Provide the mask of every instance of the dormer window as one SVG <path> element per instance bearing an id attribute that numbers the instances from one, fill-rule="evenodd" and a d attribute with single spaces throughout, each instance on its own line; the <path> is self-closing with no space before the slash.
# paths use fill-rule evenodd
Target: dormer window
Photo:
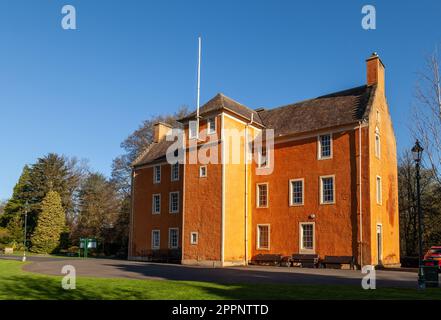
<path id="1" fill-rule="evenodd" d="M 196 139 L 198 135 L 198 125 L 197 121 L 190 121 L 189 124 L 189 139 Z"/>

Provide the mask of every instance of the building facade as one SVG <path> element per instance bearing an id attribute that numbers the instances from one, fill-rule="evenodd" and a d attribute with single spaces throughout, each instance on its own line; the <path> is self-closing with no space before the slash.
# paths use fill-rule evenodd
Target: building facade
<path id="1" fill-rule="evenodd" d="M 366 85 L 271 109 L 251 109 L 221 94 L 217 95 L 199 109 L 199 118 L 195 111 L 175 125 L 161 123 L 155 124 L 154 141 L 133 163 L 132 200 L 129 259 L 177 261 L 186 264 L 197 264 L 214 266 L 245 265 L 259 254 L 275 254 L 314 253 L 320 256 L 353 256 L 359 265 L 397 266 L 400 262 L 399 248 L 398 194 L 396 142 L 385 93 L 384 66 L 379 57 L 375 53 L 366 60 Z M 181 129 L 180 138 L 166 138 L 174 133 L 173 127 Z M 181 160 L 175 164 L 170 158 Z"/>

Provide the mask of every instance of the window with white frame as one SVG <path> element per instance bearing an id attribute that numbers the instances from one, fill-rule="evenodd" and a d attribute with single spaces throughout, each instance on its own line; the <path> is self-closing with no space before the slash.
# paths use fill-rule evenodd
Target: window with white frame
<path id="1" fill-rule="evenodd" d="M 174 181 L 178 181 L 179 179 L 179 164 L 178 162 L 176 163 L 171 165 L 171 180 Z"/>
<path id="2" fill-rule="evenodd" d="M 207 177 L 207 166 L 203 165 L 204 166 L 200 166 L 199 169 L 199 177 Z"/>
<path id="3" fill-rule="evenodd" d="M 320 135 L 318 138 L 318 158 L 321 159 L 328 159 L 332 157 L 332 138 L 331 134 L 326 134 L 324 135 Z"/>
<path id="4" fill-rule="evenodd" d="M 321 194 L 320 196 L 321 204 L 330 204 L 335 202 L 335 180 L 334 176 L 322 176 L 324 177 L 320 177 L 320 188 Z"/>
<path id="5" fill-rule="evenodd" d="M 257 248 L 260 249 L 269 249 L 270 247 L 270 226 L 268 225 L 258 225 L 257 228 Z"/>
<path id="6" fill-rule="evenodd" d="M 376 179 L 376 198 L 377 204 L 382 204 L 382 181 L 380 176 L 377 176 Z"/>
<path id="7" fill-rule="evenodd" d="M 293 179 L 291 180 L 290 181 L 290 205 L 293 206 L 299 205 L 303 205 L 304 197 L 304 188 L 303 183 L 304 185 L 304 179 Z"/>
<path id="8" fill-rule="evenodd" d="M 266 147 L 267 146 L 262 145 L 260 149 L 258 151 L 258 167 L 261 168 L 267 168 L 269 165 L 269 155 L 268 157 L 269 151 Z"/>
<path id="9" fill-rule="evenodd" d="M 152 199 L 152 213 L 155 214 L 160 214 L 161 206 L 161 195 L 159 194 L 153 194 Z"/>
<path id="10" fill-rule="evenodd" d="M 156 183 L 160 183 L 161 179 L 161 166 L 159 165 L 155 166 L 154 165 L 153 178 L 153 182 Z"/>
<path id="11" fill-rule="evenodd" d="M 267 207 L 268 205 L 268 185 L 267 183 L 263 183 L 261 184 L 257 184 L 256 197 L 257 195 L 256 203 L 257 201 L 257 207 L 261 208 L 263 207 Z"/>
<path id="12" fill-rule="evenodd" d="M 179 210 L 179 192 L 170 192 L 169 205 L 169 212 L 172 213 L 177 213 Z"/>
<path id="13" fill-rule="evenodd" d="M 207 119 L 207 130 L 208 134 L 212 134 L 216 133 L 216 118 L 214 117 L 212 117 Z"/>
<path id="14" fill-rule="evenodd" d="M 197 121 L 190 121 L 189 124 L 189 139 L 196 139 L 198 136 L 198 125 Z"/>
<path id="15" fill-rule="evenodd" d="M 301 251 L 306 252 L 304 251 L 312 252 L 315 250 L 314 243 L 315 245 L 314 238 L 314 223 L 300 223 L 300 247 Z"/>
<path id="16" fill-rule="evenodd" d="M 178 248 L 178 228 L 170 228 L 169 231 L 169 248 L 171 249 Z"/>
<path id="17" fill-rule="evenodd" d="M 191 232 L 190 237 L 190 243 L 193 245 L 198 244 L 198 232 Z"/>
<path id="18" fill-rule="evenodd" d="M 151 248 L 154 249 L 159 249 L 160 247 L 160 230 L 152 230 Z"/>
<path id="19" fill-rule="evenodd" d="M 380 158 L 381 156 L 381 140 L 379 130 L 380 129 L 376 128 L 375 133 L 375 154 L 377 158 Z"/>

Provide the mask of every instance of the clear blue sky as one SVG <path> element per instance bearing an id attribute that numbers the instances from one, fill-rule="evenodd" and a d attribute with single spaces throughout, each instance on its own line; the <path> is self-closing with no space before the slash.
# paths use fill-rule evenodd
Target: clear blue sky
<path id="1" fill-rule="evenodd" d="M 90 167 L 109 175 L 112 159 L 121 153 L 120 142 L 146 118 L 165 112 L 172 112 L 181 105 L 195 106 L 197 35 L 203 36 L 202 101 L 206 101 L 219 91 L 251 107 L 274 107 L 365 83 L 365 59 L 374 51 L 378 52 L 386 66 L 387 94 L 400 150 L 411 145 L 408 130 L 411 106 L 417 72 L 423 68 L 424 59 L 441 41 L 441 1 L 284 1 L 181 1 L 113 1 L 0 0 L 0 200 L 9 197 L 24 165 L 49 152 L 90 159 Z M 375 4 L 377 11 L 377 29 L 368 31 L 361 29 L 361 7 L 366 4 Z M 77 11 L 77 31 L 67 31 L 60 28 L 63 4 L 73 4 Z"/>

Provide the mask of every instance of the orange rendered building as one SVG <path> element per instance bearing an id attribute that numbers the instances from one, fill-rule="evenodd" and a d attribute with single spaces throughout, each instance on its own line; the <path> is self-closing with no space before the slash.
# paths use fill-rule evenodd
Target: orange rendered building
<path id="1" fill-rule="evenodd" d="M 400 262 L 396 142 L 385 93 L 384 66 L 379 57 L 375 53 L 366 60 L 367 80 L 365 85 L 272 109 L 251 109 L 221 94 L 217 95 L 200 108 L 199 125 L 195 125 L 196 112 L 179 121 L 183 130 L 184 147 L 180 148 L 185 162 L 173 164 L 167 161 L 167 153 L 178 153 L 173 140 L 166 139 L 172 127 L 160 122 L 155 126 L 154 141 L 133 164 L 132 202 L 129 259 L 153 261 L 157 260 L 215 266 L 246 265 L 260 254 L 277 254 L 289 256 L 295 253 L 313 253 L 321 256 L 353 256 L 358 265 L 398 266 Z M 256 149 L 254 139 L 270 131 L 274 134 L 274 147 Z M 210 161 L 200 161 L 196 154 L 204 154 Z M 265 174 L 258 174 L 261 168 L 272 168 Z M 251 161 L 256 153 L 258 161 Z"/>

